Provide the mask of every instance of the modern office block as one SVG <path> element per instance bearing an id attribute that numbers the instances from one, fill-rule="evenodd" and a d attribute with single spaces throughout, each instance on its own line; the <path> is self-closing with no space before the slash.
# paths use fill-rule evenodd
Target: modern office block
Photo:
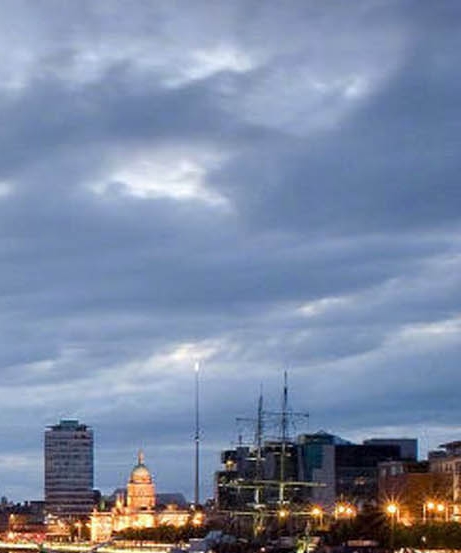
<path id="1" fill-rule="evenodd" d="M 89 514 L 93 507 L 93 432 L 89 427 L 74 420 L 61 420 L 59 424 L 48 427 L 45 433 L 45 507 L 48 514 L 65 517 L 83 517 Z"/>
<path id="2" fill-rule="evenodd" d="M 360 508 L 367 504 L 375 502 L 378 495 L 378 464 L 382 462 L 400 460 L 400 445 L 358 445 L 353 444 L 349 445 L 336 445 L 335 452 L 336 497 L 349 501 Z"/>
<path id="3" fill-rule="evenodd" d="M 400 447 L 400 457 L 405 460 L 412 461 L 416 461 L 418 456 L 418 440 L 414 438 L 374 438 L 363 441 L 364 445 L 396 445 Z"/>
<path id="4" fill-rule="evenodd" d="M 337 444 L 344 442 L 339 437 L 323 432 L 319 432 L 314 434 L 303 434 L 298 437 L 298 446 L 299 480 L 312 483 L 316 485 L 312 487 L 306 487 L 304 491 L 305 498 L 315 505 L 327 510 L 332 509 L 336 498 L 335 493 L 336 486 L 335 463 L 335 448 Z"/>

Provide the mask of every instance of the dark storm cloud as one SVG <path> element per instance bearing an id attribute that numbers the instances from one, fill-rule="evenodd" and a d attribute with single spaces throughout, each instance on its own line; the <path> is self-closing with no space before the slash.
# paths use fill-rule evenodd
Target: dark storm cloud
<path id="1" fill-rule="evenodd" d="M 367 102 L 356 116 L 346 121 L 335 130 L 318 138 L 293 141 L 283 145 L 269 143 L 267 150 L 252 152 L 233 162 L 215 177 L 234 198 L 251 224 L 259 223 L 266 227 L 283 226 L 307 232 L 334 232 L 391 231 L 395 229 L 447 225 L 458 222 L 461 199 L 457 173 L 459 166 L 458 152 L 460 148 L 459 127 L 456 114 L 460 92 L 459 83 L 455 83 L 447 90 L 443 84 L 452 77 L 449 68 L 438 70 L 432 64 L 427 68 L 428 49 L 421 47 L 420 51 L 381 92 Z M 447 54 L 459 48 L 458 42 L 446 45 Z M 259 183 L 255 191 L 248 190 L 253 182 Z"/>
<path id="2" fill-rule="evenodd" d="M 10 53 L 0 64 L 0 121 L 0 314 L 3 424 L 0 475 L 4 493 L 18 499 L 41 496 L 42 429 L 62 417 L 77 417 L 92 425 L 96 435 L 97 485 L 107 492 L 124 483 L 138 448 L 144 446 L 160 490 L 191 493 L 193 363 L 201 359 L 204 451 L 203 493 L 210 493 L 219 450 L 235 437 L 235 416 L 252 416 L 262 382 L 268 408 L 279 408 L 282 368 L 289 368 L 293 408 L 311 411 L 311 430 L 322 428 L 359 439 L 375 434 L 429 434 L 431 447 L 454 435 L 459 411 L 454 394 L 458 381 L 460 314 L 459 152 L 461 135 L 456 110 L 460 94 L 455 53 L 459 50 L 459 3 L 399 2 L 298 2 L 288 11 L 278 3 L 210 3 L 182 4 L 143 2 L 134 10 L 121 1 L 56 5 L 50 2 L 9 4 L 0 45 Z"/>

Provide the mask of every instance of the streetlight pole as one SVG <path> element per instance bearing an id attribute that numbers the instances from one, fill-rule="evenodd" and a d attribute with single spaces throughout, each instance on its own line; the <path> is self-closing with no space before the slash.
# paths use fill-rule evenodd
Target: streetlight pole
<path id="1" fill-rule="evenodd" d="M 395 514 L 394 512 L 391 516 L 391 532 L 390 547 L 392 551 L 394 549 L 395 535 Z"/>
<path id="2" fill-rule="evenodd" d="M 436 505 L 437 516 L 438 520 L 444 521 L 447 522 L 448 520 L 448 511 L 447 506 L 445 503 L 441 502 Z"/>
<path id="3" fill-rule="evenodd" d="M 194 438 L 195 444 L 195 475 L 194 498 L 194 502 L 196 509 L 198 506 L 200 501 L 199 482 L 199 461 L 200 439 L 199 414 L 199 362 L 195 362 L 195 434 Z"/>
<path id="4" fill-rule="evenodd" d="M 313 518 L 314 519 L 316 524 L 315 525 L 317 530 L 322 529 L 323 525 L 323 509 L 317 506 L 311 510 L 310 514 Z"/>
<path id="5" fill-rule="evenodd" d="M 391 517 L 391 521 L 390 542 L 390 549 L 392 550 L 394 549 L 395 535 L 395 518 L 399 516 L 399 506 L 395 503 L 391 503 L 387 505 L 386 510 L 387 514 Z"/>
<path id="6" fill-rule="evenodd" d="M 423 503 L 423 522 L 425 523 L 429 521 L 438 521 L 443 520 L 447 523 L 449 514 L 448 504 L 444 502 L 437 502 L 430 500 Z"/>
<path id="7" fill-rule="evenodd" d="M 431 515 L 434 511 L 436 507 L 434 501 L 430 500 L 426 501 L 423 505 L 423 522 L 425 523 L 432 518 Z"/>

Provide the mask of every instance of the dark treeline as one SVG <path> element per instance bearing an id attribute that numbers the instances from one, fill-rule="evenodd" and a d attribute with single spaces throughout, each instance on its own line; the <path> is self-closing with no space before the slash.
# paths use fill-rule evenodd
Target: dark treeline
<path id="1" fill-rule="evenodd" d="M 207 526 L 196 526 L 191 524 L 180 527 L 175 527 L 171 525 L 161 525 L 151 528 L 128 528 L 115 534 L 117 538 L 136 541 L 152 541 L 164 543 L 176 543 L 185 542 L 192 538 L 203 538 L 211 529 Z"/>

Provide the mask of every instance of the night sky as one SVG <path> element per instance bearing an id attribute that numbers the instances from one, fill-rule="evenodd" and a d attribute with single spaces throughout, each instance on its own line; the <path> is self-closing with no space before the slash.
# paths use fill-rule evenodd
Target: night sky
<path id="1" fill-rule="evenodd" d="M 418 437 L 422 454 L 448 440 L 461 438 L 461 218 L 461 83 L 459 61 L 461 46 L 461 4 L 458 0 L 248 1 L 0 0 L 0 302 L 0 494 L 17 501 L 43 498 L 43 430 L 61 418 L 77 418 L 95 431 L 95 485 L 105 493 L 125 484 L 141 446 L 160 492 L 178 491 L 193 498 L 194 363 L 200 360 L 203 450 L 202 497 L 210 495 L 220 450 L 236 441 L 236 416 L 254 416 L 261 385 L 268 410 L 280 408 L 284 369 L 288 371 L 291 408 L 310 413 L 309 431 L 326 430 L 352 440 L 374 437 Z"/>

